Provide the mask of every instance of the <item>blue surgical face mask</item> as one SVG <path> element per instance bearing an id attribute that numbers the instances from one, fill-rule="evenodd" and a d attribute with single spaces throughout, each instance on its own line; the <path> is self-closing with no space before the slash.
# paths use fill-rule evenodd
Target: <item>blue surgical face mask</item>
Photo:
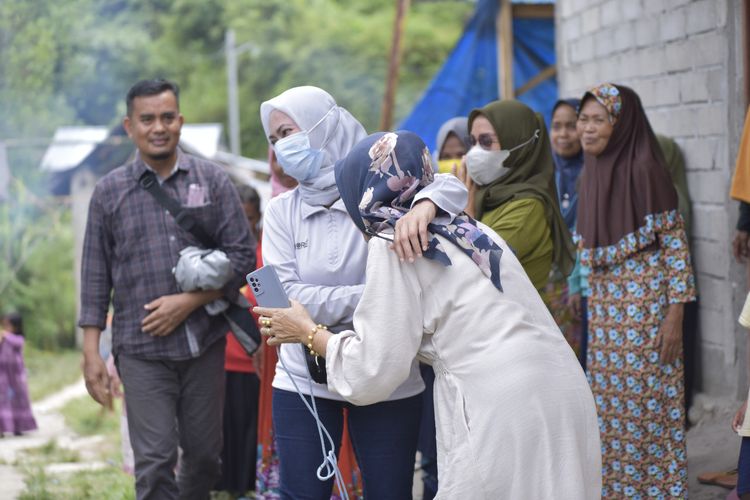
<path id="1" fill-rule="evenodd" d="M 309 133 L 313 131 L 336 107 L 333 107 L 314 125 L 310 129 L 301 131 L 281 139 L 276 142 L 273 147 L 277 158 L 285 173 L 301 182 L 309 180 L 318 175 L 325 159 L 325 152 L 321 149 L 313 149 L 310 144 Z"/>

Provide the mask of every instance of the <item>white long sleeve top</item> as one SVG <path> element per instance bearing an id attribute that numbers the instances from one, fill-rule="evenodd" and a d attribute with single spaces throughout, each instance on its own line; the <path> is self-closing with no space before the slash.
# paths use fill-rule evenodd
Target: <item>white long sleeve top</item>
<path id="1" fill-rule="evenodd" d="M 451 267 L 423 258 L 412 264 L 401 263 L 382 239 L 374 238 L 369 242 L 366 287 L 354 316 L 354 329 L 333 336 L 327 343 L 328 386 L 356 405 L 368 405 L 380 401 L 407 379 L 415 356 L 433 366 L 435 372 L 434 399 L 436 423 L 439 490 L 436 499 L 569 499 L 592 500 L 601 498 L 601 461 L 596 406 L 584 372 L 532 283 L 506 243 L 481 223 L 480 228 L 492 237 L 503 250 L 500 271 L 504 292 L 499 292 L 468 255 L 442 236 L 437 236 L 452 262 Z"/>

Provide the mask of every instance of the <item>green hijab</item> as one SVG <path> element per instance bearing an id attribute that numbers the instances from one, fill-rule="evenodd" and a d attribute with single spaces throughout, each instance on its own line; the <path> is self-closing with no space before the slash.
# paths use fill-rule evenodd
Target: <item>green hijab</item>
<path id="1" fill-rule="evenodd" d="M 685 222 L 685 231 L 689 238 L 691 234 L 691 205 L 686 176 L 684 158 L 676 142 L 670 138 L 659 134 L 655 134 L 657 139 L 675 188 L 678 196 L 678 208 Z"/>
<path id="2" fill-rule="evenodd" d="M 481 114 L 491 123 L 503 149 L 510 149 L 529 140 L 539 130 L 539 139 L 511 153 L 504 165 L 512 169 L 508 174 L 488 185 L 478 187 L 475 207 L 477 216 L 480 220 L 484 212 L 498 207 L 510 201 L 526 198 L 536 198 L 544 204 L 547 221 L 550 227 L 554 250 L 553 261 L 564 276 L 569 274 L 575 262 L 575 249 L 568 229 L 560 212 L 554 176 L 554 165 L 545 123 L 541 115 L 536 113 L 523 103 L 513 100 L 493 101 L 482 108 L 473 110 L 469 116 L 469 131 L 475 118 Z"/>

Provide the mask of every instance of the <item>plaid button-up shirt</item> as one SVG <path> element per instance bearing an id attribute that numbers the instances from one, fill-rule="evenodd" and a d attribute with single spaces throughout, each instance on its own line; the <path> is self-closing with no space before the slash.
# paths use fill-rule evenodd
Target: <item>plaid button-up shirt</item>
<path id="1" fill-rule="evenodd" d="M 181 360 L 199 356 L 206 348 L 225 335 L 229 328 L 223 316 L 209 316 L 203 307 L 197 309 L 169 335 L 155 338 L 141 330 L 141 323 L 147 313 L 143 306 L 161 296 L 180 293 L 173 274 L 181 248 L 200 245 L 194 236 L 179 227 L 172 216 L 138 182 L 147 167 L 138 155 L 133 162 L 115 169 L 97 183 L 90 203 L 83 250 L 80 326 L 95 326 L 103 330 L 111 298 L 114 311 L 112 328 L 113 352 L 126 354 L 145 359 Z M 176 170 L 162 183 L 162 187 L 169 196 L 179 201 L 200 222 L 231 261 L 236 276 L 224 287 L 225 296 L 234 299 L 244 281 L 244 276 L 255 267 L 255 245 L 236 190 L 225 172 L 213 163 L 179 151 Z"/>

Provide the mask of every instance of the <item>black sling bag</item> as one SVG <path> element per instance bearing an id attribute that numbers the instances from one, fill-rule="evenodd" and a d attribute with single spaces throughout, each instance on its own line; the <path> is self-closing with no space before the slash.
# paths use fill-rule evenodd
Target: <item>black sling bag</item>
<path id="1" fill-rule="evenodd" d="M 179 202 L 170 197 L 159 184 L 154 172 L 146 170 L 139 179 L 140 186 L 155 198 L 157 202 L 169 212 L 182 229 L 192 234 L 204 247 L 213 249 L 219 247 L 214 240 L 191 214 L 183 209 Z M 223 314 L 230 324 L 233 333 L 248 355 L 252 355 L 259 347 L 261 340 L 261 336 L 254 318 L 246 307 L 245 308 L 231 302 Z"/>

